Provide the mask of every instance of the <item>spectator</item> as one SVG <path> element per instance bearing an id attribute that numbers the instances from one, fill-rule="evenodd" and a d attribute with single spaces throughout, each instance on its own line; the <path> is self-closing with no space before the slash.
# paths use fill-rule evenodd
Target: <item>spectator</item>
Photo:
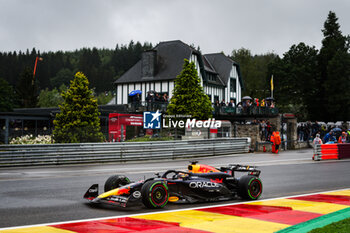
<path id="1" fill-rule="evenodd" d="M 302 125 L 303 124 L 299 124 L 297 128 L 298 140 L 300 142 L 301 142 L 303 138 Z"/>
<path id="2" fill-rule="evenodd" d="M 343 131 L 341 136 L 339 137 L 338 142 L 339 143 L 347 143 L 347 133 L 344 131 Z"/>
<path id="3" fill-rule="evenodd" d="M 320 137 L 320 134 L 316 134 L 316 136 L 313 141 L 313 145 L 315 149 L 316 147 L 317 144 L 322 144 L 322 141 Z"/>
<path id="4" fill-rule="evenodd" d="M 227 105 L 230 107 L 235 107 L 235 104 L 233 99 L 231 99 L 229 104 Z"/>
<path id="5" fill-rule="evenodd" d="M 164 93 L 161 99 L 161 101 L 167 103 L 168 101 L 168 97 L 166 93 Z"/>
<path id="6" fill-rule="evenodd" d="M 320 133 L 321 128 L 318 122 L 316 120 L 313 125 L 312 123 L 312 136 L 315 137 L 315 136 L 319 131 Z"/>
<path id="7" fill-rule="evenodd" d="M 258 108 L 259 106 L 259 99 L 257 98 L 255 98 L 255 104 Z"/>
<path id="8" fill-rule="evenodd" d="M 321 138 L 323 138 L 326 134 L 326 125 L 322 125 L 320 130 L 321 134 Z"/>
<path id="9" fill-rule="evenodd" d="M 160 102 L 161 100 L 161 99 L 158 93 L 156 93 L 155 96 L 154 100 L 156 101 L 154 102 Z"/>
<path id="10" fill-rule="evenodd" d="M 272 127 L 269 121 L 267 121 L 266 124 L 267 124 L 266 129 L 266 133 L 265 137 L 268 142 L 270 139 L 270 137 L 272 133 Z"/>
<path id="11" fill-rule="evenodd" d="M 308 121 L 305 127 L 304 132 L 304 141 L 307 141 L 309 144 L 310 137 L 311 139 L 312 125 L 310 121 Z"/>
<path id="12" fill-rule="evenodd" d="M 140 96 L 140 94 L 137 94 L 133 96 L 133 102 L 135 103 L 139 103 L 141 99 Z"/>
<path id="13" fill-rule="evenodd" d="M 334 135 L 332 129 L 330 132 L 326 134 L 323 140 L 323 141 L 325 144 L 327 143 L 334 142 L 332 143 L 336 142 L 337 142 L 337 141 Z"/>
<path id="14" fill-rule="evenodd" d="M 239 102 L 237 105 L 237 110 L 236 108 L 237 113 L 241 114 L 242 112 L 242 102 Z"/>
<path id="15" fill-rule="evenodd" d="M 223 99 L 220 104 L 220 106 L 223 106 L 221 107 L 226 106 L 225 101 L 224 99 Z"/>
<path id="16" fill-rule="evenodd" d="M 153 107 L 152 107 L 154 100 L 154 94 L 152 92 L 148 92 L 148 93 L 145 100 L 146 100 L 147 109 L 148 111 L 152 110 Z"/>
<path id="17" fill-rule="evenodd" d="M 154 94 L 150 92 L 149 91 L 146 98 L 146 102 L 149 103 L 154 102 Z"/>
<path id="18" fill-rule="evenodd" d="M 134 106 L 135 110 L 137 110 L 139 108 L 141 99 L 140 94 L 135 94 L 137 95 L 134 95 L 132 99 L 133 99 L 132 105 Z"/>
<path id="19" fill-rule="evenodd" d="M 266 129 L 267 125 L 263 119 L 262 122 L 260 124 L 261 140 L 262 142 L 263 140 L 266 141 Z"/>
<path id="20" fill-rule="evenodd" d="M 265 99 L 262 99 L 261 103 L 261 107 L 265 107 Z"/>

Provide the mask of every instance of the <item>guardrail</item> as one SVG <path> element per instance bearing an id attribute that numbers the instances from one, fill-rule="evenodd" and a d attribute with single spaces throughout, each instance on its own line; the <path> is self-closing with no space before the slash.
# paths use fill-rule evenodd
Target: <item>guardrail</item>
<path id="1" fill-rule="evenodd" d="M 347 143 L 343 144 L 321 144 L 323 145 L 318 144 L 314 149 L 313 161 L 314 160 L 320 160 L 335 159 L 339 159 L 350 158 L 350 143 Z"/>
<path id="2" fill-rule="evenodd" d="M 212 156 L 237 153 L 245 153 L 249 152 L 250 138 L 221 138 L 219 139 L 213 139 L 174 141 L 129 142 L 107 143 L 90 143 L 68 144 L 55 144 L 19 145 L 0 145 L 0 167 L 21 166 L 56 165 L 87 163 L 116 162 L 139 161 L 163 159 L 171 159 L 188 158 L 206 156 Z"/>

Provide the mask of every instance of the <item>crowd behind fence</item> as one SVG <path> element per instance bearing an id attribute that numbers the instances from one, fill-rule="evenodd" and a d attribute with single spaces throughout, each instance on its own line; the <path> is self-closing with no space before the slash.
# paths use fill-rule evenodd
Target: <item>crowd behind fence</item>
<path id="1" fill-rule="evenodd" d="M 350 143 L 350 127 L 348 123 L 344 122 L 336 124 L 332 123 L 328 123 L 320 122 L 316 121 L 314 122 L 309 121 L 305 122 L 298 123 L 297 132 L 299 142 L 307 142 L 309 143 L 314 141 L 317 136 L 322 140 L 322 143 Z"/>

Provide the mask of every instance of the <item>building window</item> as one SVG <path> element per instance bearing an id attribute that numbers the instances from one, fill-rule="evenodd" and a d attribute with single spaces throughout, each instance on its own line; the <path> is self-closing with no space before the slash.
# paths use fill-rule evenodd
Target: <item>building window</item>
<path id="1" fill-rule="evenodd" d="M 211 73 L 207 73 L 208 80 L 211 81 L 216 81 L 216 75 Z"/>
<path id="2" fill-rule="evenodd" d="M 234 78 L 230 78 L 230 92 L 236 92 L 236 79 Z"/>

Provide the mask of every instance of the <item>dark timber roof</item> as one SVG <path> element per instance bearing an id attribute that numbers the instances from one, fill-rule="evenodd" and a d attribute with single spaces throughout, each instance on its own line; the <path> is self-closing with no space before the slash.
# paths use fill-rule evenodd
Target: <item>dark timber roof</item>
<path id="1" fill-rule="evenodd" d="M 208 59 L 208 60 L 216 71 L 217 71 L 220 77 L 225 84 L 227 84 L 230 77 L 230 72 L 233 65 L 237 67 L 238 74 L 239 80 L 240 83 L 242 88 L 244 88 L 243 83 L 242 76 L 240 71 L 240 67 L 238 63 L 232 60 L 232 59 L 221 53 L 216 53 L 212 54 L 207 54 L 203 56 Z"/>
<path id="2" fill-rule="evenodd" d="M 239 70 L 239 65 L 231 59 L 222 54 L 210 54 L 202 56 L 200 52 L 179 40 L 161 42 L 151 50 L 156 51 L 156 57 L 155 72 L 152 77 L 142 77 L 142 61 L 140 60 L 117 80 L 114 82 L 115 84 L 130 83 L 136 83 L 154 81 L 159 81 L 174 80 L 181 72 L 183 67 L 184 59 L 189 59 L 192 54 L 197 54 L 198 60 L 203 78 L 206 83 L 216 85 L 223 86 L 227 85 L 232 65 L 236 65 Z M 215 81 L 207 79 L 206 74 L 210 74 L 209 73 L 217 77 Z M 243 88 L 241 77 L 239 71 L 239 78 Z"/>
<path id="3" fill-rule="evenodd" d="M 115 82 L 116 84 L 121 83 L 129 83 L 140 82 L 153 81 L 174 80 L 178 74 L 179 75 L 182 70 L 184 62 L 184 59 L 189 59 L 192 53 L 199 53 L 198 51 L 192 48 L 186 44 L 179 40 L 174 41 L 160 42 L 157 46 L 153 48 L 157 53 L 157 57 L 156 72 L 154 77 L 141 77 L 141 60 L 139 61 L 131 68 L 125 73 L 117 80 Z"/>

